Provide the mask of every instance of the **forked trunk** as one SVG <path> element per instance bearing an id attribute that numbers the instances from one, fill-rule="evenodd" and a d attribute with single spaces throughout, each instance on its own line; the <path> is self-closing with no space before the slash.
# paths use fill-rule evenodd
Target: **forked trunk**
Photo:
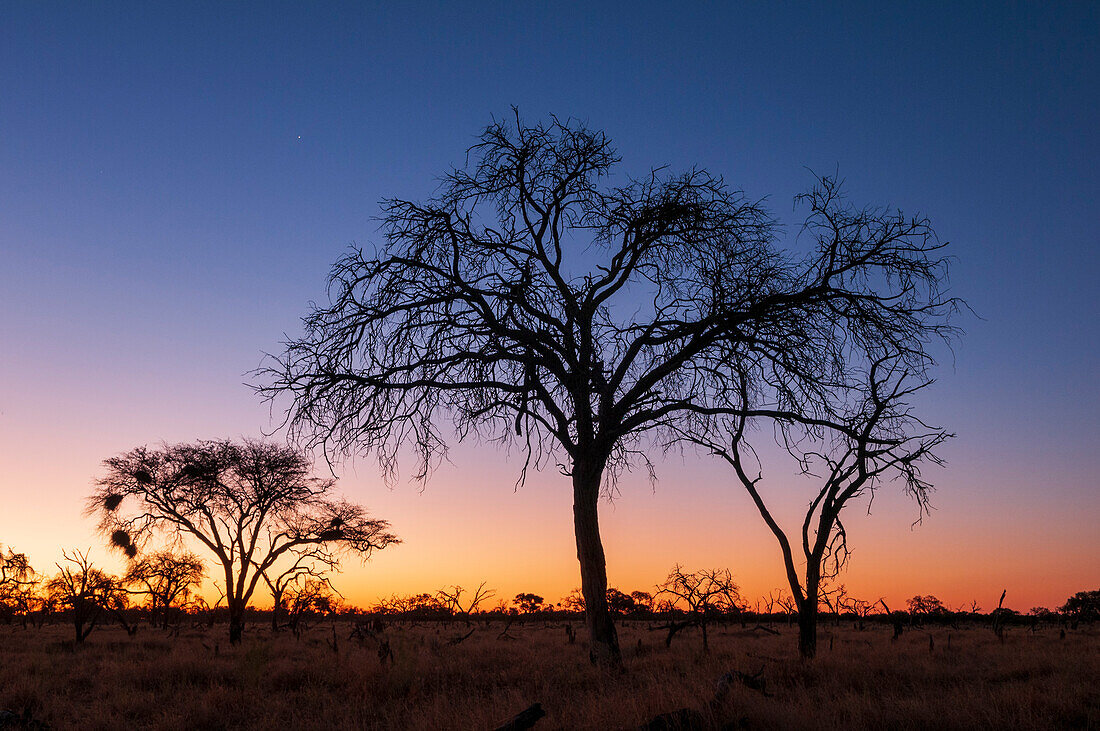
<path id="1" fill-rule="evenodd" d="M 623 664 L 616 631 L 607 602 L 606 562 L 599 531 L 598 514 L 598 498 L 603 465 L 592 465 L 575 462 L 572 476 L 574 488 L 574 518 L 577 552 L 581 573 L 582 589 L 586 610 L 586 621 L 590 638 L 590 658 L 593 663 L 617 668 Z"/>

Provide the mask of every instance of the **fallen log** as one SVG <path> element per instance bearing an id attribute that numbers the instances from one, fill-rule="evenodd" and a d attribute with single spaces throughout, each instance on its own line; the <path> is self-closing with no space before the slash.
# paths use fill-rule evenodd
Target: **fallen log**
<path id="1" fill-rule="evenodd" d="M 495 731 L 525 731 L 534 727 L 537 722 L 546 715 L 540 703 L 536 702 L 500 726 L 496 727 Z"/>

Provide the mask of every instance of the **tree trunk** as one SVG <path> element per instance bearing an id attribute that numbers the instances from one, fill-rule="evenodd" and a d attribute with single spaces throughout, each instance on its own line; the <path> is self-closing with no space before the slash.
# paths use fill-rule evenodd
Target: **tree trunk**
<path id="1" fill-rule="evenodd" d="M 808 589 L 806 598 L 799 610 L 798 616 L 799 624 L 799 649 L 801 656 L 805 659 L 813 659 L 816 653 L 817 645 L 817 619 L 818 611 L 816 586 L 812 594 Z"/>
<path id="2" fill-rule="evenodd" d="M 243 618 L 244 602 L 231 601 L 228 603 L 229 613 L 229 636 L 231 644 L 240 644 L 242 640 L 244 625 Z"/>
<path id="3" fill-rule="evenodd" d="M 582 589 L 586 610 L 586 622 L 590 637 L 590 658 L 593 663 L 621 668 L 622 659 L 616 631 L 607 602 L 607 584 L 605 556 L 599 531 L 598 514 L 598 500 L 603 464 L 595 465 L 574 461 L 572 477 L 574 489 L 574 518 L 577 552 L 581 573 Z"/>
<path id="4" fill-rule="evenodd" d="M 271 628 L 273 633 L 277 633 L 279 630 L 279 611 L 282 598 L 282 591 L 273 592 L 273 604 L 271 618 Z"/>

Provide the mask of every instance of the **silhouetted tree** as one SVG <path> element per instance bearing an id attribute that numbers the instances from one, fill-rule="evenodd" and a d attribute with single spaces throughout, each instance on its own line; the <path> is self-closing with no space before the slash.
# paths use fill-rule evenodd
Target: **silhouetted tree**
<path id="1" fill-rule="evenodd" d="M 135 550 L 151 535 L 159 532 L 178 539 L 194 539 L 216 557 L 224 573 L 232 644 L 242 638 L 244 611 L 261 577 L 295 551 L 322 544 L 333 551 L 350 551 L 365 557 L 397 541 L 386 521 L 369 518 L 362 507 L 333 496 L 334 480 L 312 477 L 310 463 L 302 453 L 285 446 L 249 440 L 242 442 L 206 441 L 168 446 L 155 450 L 142 447 L 104 461 L 107 472 L 88 501 L 89 511 L 101 517 L 100 527 L 117 546 Z"/>
<path id="2" fill-rule="evenodd" d="M 655 598 L 668 596 L 674 605 L 682 603 L 691 615 L 688 624 L 697 624 L 701 629 L 703 650 L 709 650 L 707 626 L 711 615 L 716 612 L 738 611 L 740 600 L 739 589 L 733 580 L 729 569 L 719 570 L 715 569 L 686 572 L 677 563 L 663 583 L 657 586 Z M 670 625 L 669 641 L 674 633 Z"/>
<path id="3" fill-rule="evenodd" d="M 949 612 L 942 601 L 933 595 L 917 595 L 907 600 L 907 607 L 910 614 L 915 618 L 931 618 L 945 615 Z"/>
<path id="4" fill-rule="evenodd" d="M 300 574 L 298 581 L 289 587 L 286 595 L 289 627 L 297 638 L 303 630 L 303 620 L 314 615 L 328 616 L 335 613 L 339 605 L 338 594 L 327 579 Z"/>
<path id="5" fill-rule="evenodd" d="M 406 616 L 418 619 L 445 618 L 452 616 L 452 609 L 438 594 L 423 592 L 404 598 L 399 598 L 395 606 Z"/>
<path id="6" fill-rule="evenodd" d="M 155 625 L 157 614 L 161 612 L 161 626 L 167 630 L 171 607 L 177 602 L 185 602 L 192 588 L 201 582 L 206 570 L 197 555 L 189 552 L 177 552 L 170 549 L 162 549 L 131 562 L 123 579 L 126 585 L 141 587 L 131 593 L 143 593 L 149 597 L 151 620 Z"/>
<path id="7" fill-rule="evenodd" d="M 36 582 L 35 573 L 25 554 L 16 552 L 10 547 L 5 548 L 0 544 L 0 603 L 6 604 L 26 587 L 33 586 Z"/>
<path id="8" fill-rule="evenodd" d="M 117 595 L 120 589 L 116 579 L 93 565 L 85 552 L 75 551 L 71 554 L 65 550 L 62 563 L 56 564 L 59 572 L 46 583 L 46 591 L 55 606 L 66 609 L 74 626 L 75 641 L 81 644 L 94 629 L 104 611 L 117 606 Z"/>
<path id="9" fill-rule="evenodd" d="M 585 600 L 580 588 L 575 588 L 568 594 L 562 598 L 561 607 L 565 610 L 570 612 L 585 613 Z"/>
<path id="10" fill-rule="evenodd" d="M 607 598 L 609 609 L 614 615 L 625 615 L 634 612 L 636 608 L 635 602 L 631 596 L 613 587 L 607 588 Z"/>
<path id="11" fill-rule="evenodd" d="M 39 579 L 25 554 L 16 552 L 10 547 L 5 548 L 0 544 L 0 609 L 4 611 L 5 620 L 9 621 L 16 615 L 21 616 L 24 628 L 37 599 L 35 590 Z"/>
<path id="12" fill-rule="evenodd" d="M 262 574 L 263 579 L 271 591 L 273 603 L 271 618 L 271 627 L 273 632 L 279 631 L 281 616 L 286 609 L 288 591 L 308 579 L 324 580 L 328 572 L 337 569 L 339 561 L 326 544 L 314 544 L 290 551 L 290 562 L 269 569 Z"/>
<path id="13" fill-rule="evenodd" d="M 356 248 L 337 263 L 330 277 L 329 302 L 305 317 L 305 335 L 259 369 L 259 392 L 272 399 L 287 393 L 290 432 L 335 456 L 374 452 L 386 476 L 394 476 L 399 454 L 410 447 L 420 456 L 416 476 L 424 480 L 446 451 L 441 419 L 451 419 L 459 439 L 473 433 L 522 446 L 528 454 L 519 481 L 530 465 L 558 459 L 572 482 L 576 541 L 593 660 L 618 664 L 622 658 L 606 598 L 607 578 L 597 510 L 601 489 L 611 491 L 619 471 L 636 458 L 651 467 L 644 449 L 689 416 L 729 412 L 812 424 L 831 416 L 838 354 L 855 342 L 908 342 L 924 326 L 920 314 L 951 303 L 916 303 L 920 280 L 940 264 L 927 256 L 938 247 L 924 221 L 876 219 L 840 230 L 838 239 L 818 240 L 818 250 L 803 260 L 775 246 L 776 225 L 764 208 L 701 169 L 675 176 L 660 169 L 617 188 L 605 182 L 618 159 L 605 135 L 573 122 L 527 125 L 516 115 L 515 124 L 493 123 L 469 152 L 467 168 L 446 175 L 440 194 L 423 202 L 391 200 L 385 204 L 385 246 L 370 254 Z M 770 385 L 778 398 L 746 405 L 737 398 L 740 377 L 755 391 Z M 830 212 L 811 205 L 810 228 Z"/>
<path id="14" fill-rule="evenodd" d="M 437 590 L 436 595 L 440 605 L 444 607 L 449 614 L 461 618 L 469 625 L 471 615 L 486 601 L 495 595 L 495 590 L 485 588 L 485 581 L 471 594 L 467 593 L 461 586 L 454 586 Z M 462 598 L 465 593 L 466 599 Z"/>
<path id="15" fill-rule="evenodd" d="M 34 582 L 34 571 L 24 553 L 17 553 L 10 547 L 5 548 L 0 544 L 0 593 L 16 587 Z"/>
<path id="16" fill-rule="evenodd" d="M 538 595 L 531 593 L 518 593 L 513 600 L 513 604 L 523 613 L 528 614 L 538 612 L 543 608 L 544 598 Z"/>
<path id="17" fill-rule="evenodd" d="M 859 620 L 858 627 L 862 631 L 864 628 L 864 621 L 871 615 L 879 601 L 872 602 L 852 597 L 845 597 L 842 606 L 843 610 L 855 616 Z"/>
<path id="18" fill-rule="evenodd" d="M 654 598 L 652 594 L 648 592 L 637 590 L 630 592 L 630 596 L 634 602 L 635 610 L 648 612 L 652 610 Z"/>
<path id="19" fill-rule="evenodd" d="M 1058 610 L 1075 621 L 1093 622 L 1100 618 L 1100 590 L 1077 592 L 1064 603 Z"/>
<path id="20" fill-rule="evenodd" d="M 775 519 L 761 489 L 762 468 L 754 469 L 746 462 L 757 457 L 745 437 L 750 418 L 737 417 L 726 422 L 729 432 L 723 441 L 691 434 L 684 438 L 705 445 L 732 465 L 735 473 L 779 543 L 788 580 L 798 614 L 800 654 L 809 659 L 816 654 L 817 621 L 823 581 L 837 577 L 848 560 L 847 536 L 841 516 L 845 507 L 861 497 L 871 496 L 882 482 L 900 479 L 907 493 L 916 500 L 922 517 L 927 507 L 931 485 L 921 475 L 922 463 L 943 464 L 933 450 L 953 435 L 928 426 L 913 413 L 909 399 L 930 384 L 917 363 L 908 363 L 909 353 L 880 354 L 867 364 L 862 386 L 850 385 L 847 390 L 850 401 L 846 414 L 838 414 L 832 427 L 808 429 L 796 437 L 787 426 L 782 432 L 786 448 L 797 457 L 804 473 L 820 480 L 801 525 L 799 540 L 803 576 L 786 532 Z M 747 379 L 741 385 L 742 399 L 751 400 Z"/>

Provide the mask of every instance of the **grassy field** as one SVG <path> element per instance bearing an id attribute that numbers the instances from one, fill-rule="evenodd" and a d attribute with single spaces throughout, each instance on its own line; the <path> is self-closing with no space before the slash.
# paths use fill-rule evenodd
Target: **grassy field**
<path id="1" fill-rule="evenodd" d="M 710 653 L 702 654 L 698 635 L 684 632 L 666 649 L 663 635 L 644 622 L 624 622 L 620 634 L 628 664 L 624 673 L 609 673 L 589 666 L 581 637 L 568 645 L 563 623 L 513 624 L 502 638 L 503 623 L 477 624 L 473 634 L 457 645 L 447 642 L 469 631 L 462 625 L 389 626 L 385 632 L 396 659 L 383 667 L 375 640 L 349 640 L 350 623 L 335 623 L 336 651 L 332 648 L 333 624 L 318 624 L 299 638 L 251 626 L 241 647 L 229 647 L 223 627 L 184 630 L 175 637 L 144 626 L 134 638 L 113 627 L 95 630 L 84 646 L 73 646 L 67 625 L 37 629 L 0 628 L 0 708 L 23 713 L 56 729 L 170 728 L 174 729 L 492 729 L 536 701 L 548 712 L 536 729 L 635 729 L 659 714 L 686 707 L 702 712 L 703 728 L 796 729 L 1100 729 L 1100 627 L 1071 631 L 1061 640 L 1058 628 L 1009 630 L 1002 644 L 987 627 L 909 631 L 893 642 L 890 627 L 875 624 L 860 632 L 849 625 L 822 627 L 819 658 L 808 664 L 797 659 L 795 628 L 775 624 L 779 636 L 734 625 L 713 630 Z M 730 670 L 764 675 L 767 695 L 738 681 L 715 703 L 716 681 Z"/>

